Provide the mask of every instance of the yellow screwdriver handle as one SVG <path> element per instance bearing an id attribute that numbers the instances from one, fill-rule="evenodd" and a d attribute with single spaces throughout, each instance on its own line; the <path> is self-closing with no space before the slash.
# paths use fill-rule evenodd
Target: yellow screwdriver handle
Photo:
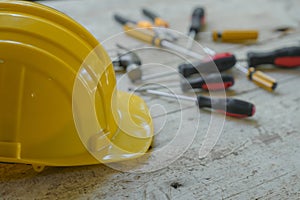
<path id="1" fill-rule="evenodd" d="M 126 23 L 123 27 L 124 31 L 130 36 L 140 40 L 147 43 L 160 47 L 160 42 L 161 42 L 160 38 L 156 37 L 155 33 L 152 31 L 145 29 L 141 29 L 139 28 L 135 25 L 130 23 Z"/>
<path id="2" fill-rule="evenodd" d="M 273 91 L 277 87 L 277 83 L 276 80 L 260 71 L 255 70 L 255 68 L 251 67 L 248 71 L 248 78 L 260 87 L 265 89 L 269 91 Z"/>
<path id="3" fill-rule="evenodd" d="M 212 33 L 212 37 L 214 41 L 218 41 L 232 43 L 242 43 L 248 41 L 252 41 L 257 40 L 259 34 L 257 30 L 225 30 L 221 32 L 217 31 L 213 31 Z"/>
<path id="4" fill-rule="evenodd" d="M 169 26 L 168 22 L 167 22 L 164 20 L 158 17 L 157 16 L 154 20 L 154 24 L 159 27 L 163 27 L 168 28 Z"/>
<path id="5" fill-rule="evenodd" d="M 154 25 L 150 22 L 146 21 L 138 21 L 137 23 L 137 27 L 142 28 L 152 29 Z"/>

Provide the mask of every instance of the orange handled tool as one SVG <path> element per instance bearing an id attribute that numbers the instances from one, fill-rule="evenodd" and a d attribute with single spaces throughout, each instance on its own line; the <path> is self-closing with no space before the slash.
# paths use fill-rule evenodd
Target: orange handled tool
<path id="1" fill-rule="evenodd" d="M 155 14 L 151 11 L 147 9 L 142 9 L 143 14 L 148 17 L 152 20 L 155 26 L 168 28 L 169 27 L 169 23 L 161 18 L 157 15 Z"/>

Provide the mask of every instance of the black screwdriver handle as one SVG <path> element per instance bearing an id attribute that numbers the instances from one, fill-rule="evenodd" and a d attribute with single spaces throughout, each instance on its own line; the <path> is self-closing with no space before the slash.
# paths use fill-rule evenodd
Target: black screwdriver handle
<path id="1" fill-rule="evenodd" d="M 200 7 L 196 8 L 193 12 L 191 22 L 192 22 L 190 27 L 189 32 L 193 32 L 192 31 L 196 33 L 197 34 L 201 29 L 205 22 L 205 12 L 204 8 Z"/>
<path id="2" fill-rule="evenodd" d="M 254 115 L 256 110 L 254 105 L 251 103 L 244 101 L 236 99 L 228 98 L 211 98 L 205 97 L 201 95 L 197 97 L 197 103 L 200 109 L 201 108 L 211 108 L 216 110 L 227 115 L 228 116 L 234 117 L 241 118 L 249 117 Z"/>
<path id="3" fill-rule="evenodd" d="M 147 9 L 142 9 L 143 14 L 148 17 L 153 21 L 155 21 L 156 17 L 157 18 L 159 17 L 151 11 Z"/>
<path id="4" fill-rule="evenodd" d="M 247 56 L 248 62 L 249 67 L 256 67 L 260 65 L 267 64 L 272 64 L 280 67 L 291 68 L 300 66 L 300 47 L 296 46 L 292 46 L 294 47 L 289 47 L 283 48 L 268 52 L 248 52 Z"/>
<path id="5" fill-rule="evenodd" d="M 179 73 L 181 73 L 184 77 L 188 77 L 194 74 L 201 73 L 212 73 L 216 72 L 214 65 L 215 66 L 216 66 L 220 73 L 221 72 L 225 71 L 231 68 L 235 65 L 237 61 L 235 56 L 233 54 L 229 53 L 220 53 L 218 54 L 217 54 L 211 58 L 206 59 L 199 62 L 196 62 L 192 64 L 189 64 L 185 63 L 178 66 Z"/>
<path id="6" fill-rule="evenodd" d="M 211 74 L 204 77 L 200 77 L 192 78 L 188 79 L 188 81 L 182 81 L 181 86 L 182 91 L 186 91 L 192 88 L 194 89 L 213 90 L 217 90 L 226 89 L 234 85 L 234 79 L 232 75 L 222 74 Z"/>
<path id="7" fill-rule="evenodd" d="M 117 14 L 115 14 L 114 17 L 115 20 L 122 25 L 125 25 L 127 23 L 131 23 L 136 24 L 137 22 L 126 18 Z"/>

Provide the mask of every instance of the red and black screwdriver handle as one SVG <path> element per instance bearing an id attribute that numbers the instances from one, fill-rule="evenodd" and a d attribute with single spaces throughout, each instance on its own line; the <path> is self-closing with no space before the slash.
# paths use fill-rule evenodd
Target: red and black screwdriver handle
<path id="1" fill-rule="evenodd" d="M 197 98 L 197 105 L 201 108 L 211 108 L 222 113 L 223 113 L 228 116 L 240 118 L 250 117 L 254 115 L 256 110 L 254 105 L 251 103 L 242 100 L 229 98 L 210 98 L 199 95 Z"/>
<path id="2" fill-rule="evenodd" d="M 217 90 L 226 89 L 234 85 L 234 79 L 232 75 L 222 74 L 210 74 L 204 77 L 205 78 L 201 77 L 191 78 L 186 81 L 187 80 L 182 80 L 180 86 L 181 84 L 181 87 L 182 91 L 186 91 L 192 88 L 194 89 L 211 90 Z"/>
<path id="3" fill-rule="evenodd" d="M 195 32 L 196 35 L 200 30 L 201 30 L 205 23 L 205 12 L 204 8 L 200 7 L 196 8 L 195 8 L 192 14 L 191 25 L 189 31 L 190 32 Z"/>
<path id="4" fill-rule="evenodd" d="M 225 71 L 231 68 L 235 65 L 237 61 L 235 56 L 233 54 L 229 53 L 219 53 L 210 58 L 202 60 L 203 61 L 193 63 L 193 64 L 184 63 L 178 66 L 179 73 L 181 73 L 183 77 L 188 77 L 194 74 L 201 73 L 212 73 L 216 72 L 216 70 L 214 66 L 216 66 L 220 73 L 221 72 Z"/>
<path id="5" fill-rule="evenodd" d="M 294 47 L 289 47 L 283 48 L 268 52 L 248 52 L 247 56 L 248 64 L 249 67 L 256 67 L 260 65 L 267 64 L 271 64 L 275 65 L 279 67 L 288 68 L 292 68 L 300 66 L 300 47 L 296 46 L 292 46 Z"/>

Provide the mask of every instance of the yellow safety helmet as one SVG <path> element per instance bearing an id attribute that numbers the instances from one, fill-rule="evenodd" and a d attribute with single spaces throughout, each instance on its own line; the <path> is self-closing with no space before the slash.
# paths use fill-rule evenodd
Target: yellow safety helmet
<path id="1" fill-rule="evenodd" d="M 145 102 L 137 96 L 116 90 L 116 81 L 114 71 L 110 59 L 98 42 L 86 29 L 67 16 L 55 10 L 39 4 L 21 1 L 1 1 L 0 6 L 0 106 L 0 162 L 7 162 L 32 164 L 35 170 L 40 171 L 45 166 L 72 166 L 114 162 L 134 158 L 145 154 L 151 143 L 153 135 L 153 129 L 152 120 Z"/>

